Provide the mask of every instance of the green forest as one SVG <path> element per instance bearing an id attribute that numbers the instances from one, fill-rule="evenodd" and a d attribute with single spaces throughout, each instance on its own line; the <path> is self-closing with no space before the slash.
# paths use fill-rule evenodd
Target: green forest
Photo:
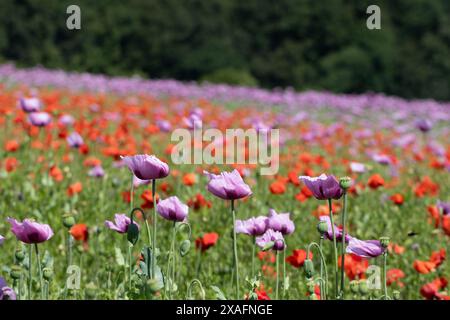
<path id="1" fill-rule="evenodd" d="M 348 93 L 379 92 L 410 98 L 432 98 L 442 100 L 450 100 L 450 1 L 446 0 L 370 0 L 279 0 L 275 1 L 257 0 L 69 0 L 0 0 L 0 61 L 12 61 L 23 67 L 42 65 L 46 67 L 115 75 L 138 75 L 150 78 L 168 78 L 260 86 L 268 88 L 281 87 L 292 87 L 298 90 L 314 89 Z M 72 3 L 81 8 L 81 30 L 68 30 L 66 26 L 66 9 Z M 370 30 L 366 27 L 367 7 L 376 3 L 381 9 L 381 30 Z"/>

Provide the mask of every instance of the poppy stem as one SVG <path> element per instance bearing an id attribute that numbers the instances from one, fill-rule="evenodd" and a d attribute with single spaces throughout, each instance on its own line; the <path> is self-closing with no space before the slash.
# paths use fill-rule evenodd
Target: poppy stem
<path id="1" fill-rule="evenodd" d="M 283 249 L 283 298 L 285 297 L 286 285 L 286 247 L 284 251 Z"/>
<path id="2" fill-rule="evenodd" d="M 37 262 L 39 273 L 40 286 L 41 294 L 41 299 L 44 300 L 45 298 L 43 280 L 43 278 L 41 265 L 39 252 L 38 248 L 38 244 L 36 243 L 35 242 L 35 247 Z"/>
<path id="3" fill-rule="evenodd" d="M 134 174 L 132 174 L 131 178 L 130 195 L 130 209 L 131 211 L 134 207 Z"/>
<path id="4" fill-rule="evenodd" d="M 343 191 L 343 211 L 341 219 L 342 227 L 341 248 L 341 269 L 340 273 L 341 283 L 341 294 L 340 292 L 341 299 L 344 299 L 345 283 L 344 271 L 345 259 L 346 234 L 346 230 L 345 226 L 346 220 L 347 198 L 347 193 L 345 188 Z"/>
<path id="5" fill-rule="evenodd" d="M 32 298 L 32 245 L 30 245 L 29 250 L 28 267 L 28 282 L 29 280 L 28 287 L 28 299 L 31 300 Z"/>
<path id="6" fill-rule="evenodd" d="M 252 254 L 252 278 L 256 277 L 255 276 L 255 254 L 256 242 L 256 238 L 257 237 L 253 236 Z"/>
<path id="7" fill-rule="evenodd" d="M 387 256 L 388 254 L 386 249 L 385 252 L 383 254 L 384 261 L 383 264 L 383 280 L 384 296 L 384 300 L 388 300 L 387 283 Z"/>
<path id="8" fill-rule="evenodd" d="M 324 300 L 326 297 L 324 291 L 324 284 L 322 281 L 320 284 L 320 288 L 321 298 L 321 300 L 323 296 Z M 323 241 L 324 239 L 323 234 L 321 234 L 319 242 L 319 247 L 320 251 L 322 251 Z M 323 280 L 323 262 L 321 258 L 320 263 L 320 276 Z M 305 257 L 308 258 L 308 256 Z"/>
<path id="9" fill-rule="evenodd" d="M 234 205 L 234 200 L 231 200 L 231 208 L 233 220 L 233 243 L 234 263 L 235 282 L 236 290 L 236 299 L 239 299 L 239 271 L 238 262 L 237 245 L 236 228 L 235 230 L 236 217 Z"/>
<path id="10" fill-rule="evenodd" d="M 22 271 L 18 280 L 18 300 L 21 300 L 22 283 L 22 282 Z"/>
<path id="11" fill-rule="evenodd" d="M 278 300 L 279 284 L 279 252 L 280 251 L 276 250 L 276 290 L 275 299 Z"/>
<path id="12" fill-rule="evenodd" d="M 317 248 L 319 252 L 321 260 L 321 264 L 323 264 L 323 269 L 325 276 L 324 284 L 325 288 L 323 294 L 321 291 L 321 300 L 323 295 L 324 297 L 324 301 L 328 295 L 328 275 L 326 262 L 321 246 L 315 242 L 313 242 L 308 245 L 306 255 L 306 259 L 308 259 L 310 255 L 311 247 L 313 247 L 313 246 Z M 323 279 L 322 275 L 320 278 Z"/>
<path id="13" fill-rule="evenodd" d="M 151 278 L 155 280 L 156 258 L 156 234 L 157 228 L 156 201 L 155 197 L 156 191 L 156 179 L 152 179 L 152 190 L 153 210 L 153 242 L 152 246 L 153 250 L 152 255 L 152 272 Z"/>
<path id="14" fill-rule="evenodd" d="M 128 250 L 129 268 L 128 280 L 129 288 L 129 289 L 131 293 L 132 285 L 132 280 L 131 282 L 132 274 L 132 269 L 133 265 L 132 258 L 132 250 L 133 246 L 132 244 L 128 242 Z"/>
<path id="15" fill-rule="evenodd" d="M 339 297 L 338 296 L 339 287 L 338 282 L 339 282 L 338 275 L 338 259 L 337 246 L 336 235 L 334 227 L 334 222 L 332 208 L 332 200 L 328 198 L 329 212 L 330 220 L 331 224 L 333 239 L 334 257 L 334 261 L 335 281 L 335 298 Z"/>

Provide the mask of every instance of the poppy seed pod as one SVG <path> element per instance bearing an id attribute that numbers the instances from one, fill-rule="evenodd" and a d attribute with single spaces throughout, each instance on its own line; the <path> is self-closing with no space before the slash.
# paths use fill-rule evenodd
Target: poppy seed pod
<path id="1" fill-rule="evenodd" d="M 130 223 L 127 228 L 127 240 L 133 245 L 135 245 L 139 238 L 139 230 L 138 226 L 134 223 Z"/>
<path id="2" fill-rule="evenodd" d="M 304 263 L 305 273 L 307 278 L 312 278 L 315 272 L 314 268 L 314 264 L 313 264 L 312 260 L 308 259 L 306 259 Z"/>
<path id="3" fill-rule="evenodd" d="M 327 232 L 328 232 L 328 225 L 326 221 L 322 220 L 317 224 L 317 229 L 320 234 L 323 235 Z"/>
<path id="4" fill-rule="evenodd" d="M 43 271 L 43 278 L 47 281 L 51 281 L 53 277 L 53 270 L 50 268 L 44 268 Z"/>
<path id="5" fill-rule="evenodd" d="M 15 280 L 21 279 L 20 278 L 22 274 L 22 268 L 20 266 L 16 265 L 12 266 L 10 273 L 11 278 Z"/>
<path id="6" fill-rule="evenodd" d="M 390 238 L 388 237 L 380 237 L 380 239 L 379 240 L 383 248 L 387 248 L 389 244 L 390 240 Z"/>
<path id="7" fill-rule="evenodd" d="M 95 298 L 96 294 L 97 287 L 96 287 L 94 283 L 91 282 L 87 284 L 85 290 L 85 294 L 87 299 L 91 299 Z"/>
<path id="8" fill-rule="evenodd" d="M 181 257 L 183 257 L 187 255 L 190 250 L 191 246 L 191 241 L 189 240 L 184 240 L 181 244 L 179 250 Z"/>
<path id="9" fill-rule="evenodd" d="M 360 294 L 364 296 L 368 294 L 369 293 L 369 289 L 367 283 L 367 281 L 365 280 L 359 280 L 359 290 Z"/>
<path id="10" fill-rule="evenodd" d="M 357 294 L 359 293 L 359 282 L 356 280 L 352 280 L 350 283 L 350 289 L 352 293 Z"/>
<path id="11" fill-rule="evenodd" d="M 22 262 L 25 258 L 25 254 L 23 250 L 22 246 L 21 246 L 17 248 L 15 252 L 15 257 L 18 262 Z"/>
<path id="12" fill-rule="evenodd" d="M 74 226 L 76 222 L 74 216 L 71 214 L 66 214 L 64 215 L 63 216 L 63 225 L 67 228 L 69 229 L 73 227 L 71 226 Z"/>
<path id="13" fill-rule="evenodd" d="M 400 291 L 396 290 L 395 289 L 392 293 L 392 296 L 394 300 L 400 300 L 401 298 Z"/>
<path id="14" fill-rule="evenodd" d="M 340 187 L 345 190 L 351 187 L 353 183 L 351 178 L 349 177 L 341 177 L 339 181 Z"/>

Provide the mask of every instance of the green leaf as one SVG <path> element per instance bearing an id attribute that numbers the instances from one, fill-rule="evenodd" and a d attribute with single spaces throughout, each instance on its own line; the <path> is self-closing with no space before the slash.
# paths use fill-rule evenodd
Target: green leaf
<path id="1" fill-rule="evenodd" d="M 123 255 L 121 251 L 118 247 L 115 247 L 115 257 L 116 263 L 120 266 L 124 266 L 125 264 L 125 260 Z"/>
<path id="2" fill-rule="evenodd" d="M 215 286 L 210 286 L 213 291 L 214 291 L 216 295 L 216 299 L 219 300 L 227 300 L 227 299 L 224 294 L 219 287 Z"/>

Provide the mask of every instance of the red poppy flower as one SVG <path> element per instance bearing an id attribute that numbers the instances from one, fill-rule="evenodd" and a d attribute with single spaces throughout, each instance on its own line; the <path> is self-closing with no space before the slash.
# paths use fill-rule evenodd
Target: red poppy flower
<path id="1" fill-rule="evenodd" d="M 405 273 L 400 269 L 391 269 L 387 271 L 386 277 L 387 285 L 389 286 L 395 283 L 400 287 L 402 287 L 405 285 L 399 280 L 405 277 Z"/>
<path id="2" fill-rule="evenodd" d="M 292 255 L 287 257 L 286 259 L 286 263 L 287 262 L 293 266 L 293 267 L 298 268 L 303 266 L 304 262 L 306 259 L 306 251 L 302 249 L 298 249 L 300 250 L 293 250 L 293 254 Z M 312 252 L 309 252 L 309 259 L 311 259 L 314 257 L 313 256 Z"/>
<path id="3" fill-rule="evenodd" d="M 61 182 L 64 178 L 62 171 L 57 167 L 56 166 L 52 166 L 49 171 L 49 174 L 52 179 L 57 182 Z"/>
<path id="4" fill-rule="evenodd" d="M 420 294 L 426 299 L 428 300 L 437 299 L 441 299 L 445 297 L 443 295 L 439 293 L 439 291 L 446 287 L 448 283 L 446 279 L 442 277 L 441 278 L 437 278 L 431 282 L 426 284 L 422 286 L 420 290 Z"/>
<path id="5" fill-rule="evenodd" d="M 5 143 L 5 150 L 8 152 L 14 152 L 18 150 L 20 146 L 18 142 L 15 140 L 10 140 Z"/>
<path id="6" fill-rule="evenodd" d="M 281 181 L 276 181 L 272 183 L 271 182 L 269 189 L 272 194 L 284 194 L 286 191 L 286 184 Z"/>
<path id="7" fill-rule="evenodd" d="M 414 269 L 418 272 L 422 274 L 427 274 L 434 271 L 436 266 L 433 262 L 427 261 L 415 260 L 413 264 Z"/>
<path id="8" fill-rule="evenodd" d="M 70 197 L 75 195 L 76 194 L 80 193 L 82 190 L 82 183 L 80 182 L 76 182 L 72 184 L 71 184 L 67 190 L 67 195 Z"/>
<path id="9" fill-rule="evenodd" d="M 385 182 L 381 175 L 377 174 L 375 174 L 371 176 L 368 181 L 368 186 L 373 189 L 377 189 L 382 186 L 384 186 Z"/>
<path id="10" fill-rule="evenodd" d="M 70 228 L 70 233 L 75 240 L 83 242 L 83 246 L 86 251 L 88 248 L 88 240 L 89 236 L 88 229 L 86 224 L 76 224 Z"/>
<path id="11" fill-rule="evenodd" d="M 183 184 L 187 186 L 191 186 L 197 183 L 197 175 L 194 173 L 186 173 L 183 177 Z"/>
<path id="12" fill-rule="evenodd" d="M 390 198 L 390 199 L 394 204 L 398 205 L 402 205 L 404 203 L 404 199 L 403 195 L 402 195 L 398 193 L 393 195 Z"/>
<path id="13" fill-rule="evenodd" d="M 217 233 L 213 232 L 209 233 L 205 233 L 202 237 L 198 237 L 195 241 L 196 248 L 201 250 L 203 252 L 205 251 L 216 244 L 219 237 L 219 235 Z"/>
<path id="14" fill-rule="evenodd" d="M 347 276 L 350 280 L 359 279 L 364 279 L 365 277 L 365 272 L 369 266 L 369 261 L 366 259 L 353 254 L 347 254 L 346 253 L 345 258 L 344 270 Z M 341 258 L 338 259 L 338 265 L 340 269 L 341 267 Z"/>

